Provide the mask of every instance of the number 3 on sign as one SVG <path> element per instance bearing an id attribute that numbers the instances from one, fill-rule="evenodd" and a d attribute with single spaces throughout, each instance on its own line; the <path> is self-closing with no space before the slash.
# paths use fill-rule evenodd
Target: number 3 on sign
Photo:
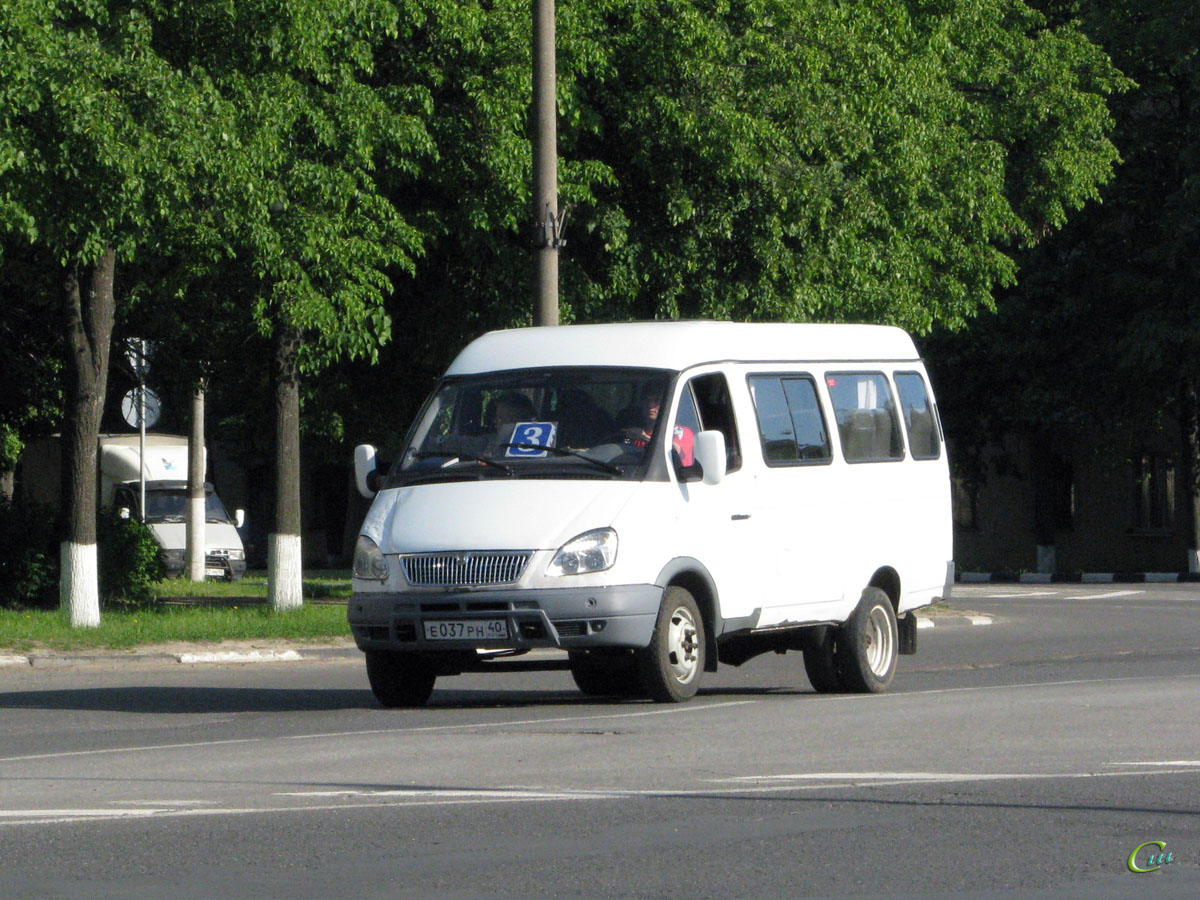
<path id="1" fill-rule="evenodd" d="M 517 445 L 508 447 L 505 456 L 510 457 L 527 458 L 542 457 L 547 456 L 547 451 L 540 448 L 553 447 L 556 434 L 556 423 L 546 422 L 518 422 L 514 426 L 509 443 Z"/>

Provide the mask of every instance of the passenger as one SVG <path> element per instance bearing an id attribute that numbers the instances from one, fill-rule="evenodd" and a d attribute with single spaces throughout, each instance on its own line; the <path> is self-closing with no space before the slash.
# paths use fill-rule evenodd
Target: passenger
<path id="1" fill-rule="evenodd" d="M 514 390 L 503 392 L 492 400 L 484 415 L 484 423 L 489 432 L 492 449 L 496 449 L 512 439 L 513 426 L 519 422 L 532 421 L 535 417 L 535 411 L 532 403 L 526 395 Z"/>

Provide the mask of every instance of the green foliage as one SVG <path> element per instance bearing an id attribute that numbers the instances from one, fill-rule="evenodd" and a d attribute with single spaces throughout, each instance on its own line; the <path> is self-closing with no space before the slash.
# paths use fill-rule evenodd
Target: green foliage
<path id="1" fill-rule="evenodd" d="M 0 607 L 21 608 L 48 608 L 58 604 L 58 543 L 55 537 L 54 518 L 52 512 L 45 507 L 15 505 L 0 494 Z"/>
<path id="2" fill-rule="evenodd" d="M 255 0 L 234 5 L 213 0 L 197 4 L 160 3 L 155 48 L 177 64 L 202 73 L 212 103 L 207 113 L 206 154 L 200 166 L 204 188 L 190 209 L 171 222 L 172 243 L 182 249 L 181 265 L 174 273 L 174 295 L 188 300 L 187 325 L 211 339 L 210 322 L 226 323 L 240 341 L 256 330 L 265 337 L 281 327 L 299 327 L 306 337 L 301 367 L 313 372 L 336 358 L 372 358 L 391 333 L 383 299 L 391 290 L 388 267 L 411 271 L 422 237 L 378 191 L 376 168 L 382 158 L 403 166 L 408 157 L 430 151 L 420 114 L 370 82 L 374 51 L 396 32 L 396 10 L 386 2 L 331 2 L 311 0 Z"/>
<path id="3" fill-rule="evenodd" d="M 0 578 L 0 605 L 15 608 L 54 608 L 59 603 L 59 549 L 53 512 L 47 507 L 11 503 L 0 496 Z M 157 544 L 149 528 L 137 520 L 123 519 L 112 509 L 104 509 L 98 519 L 98 554 L 101 596 L 107 602 L 120 600 L 143 601 L 153 596 L 154 585 L 164 577 Z"/>
<path id="4" fill-rule="evenodd" d="M 1015 280 L 1015 249 L 1034 243 L 1097 192 L 1116 160 L 1105 97 L 1123 83 L 1103 53 L 1071 24 L 1054 26 L 1023 3 L 1006 0 L 850 5 L 821 1 L 747 0 L 704 5 L 677 0 L 660 4 L 613 4 L 611 76 L 586 85 L 585 101 L 603 126 L 580 147 L 607 163 L 617 185 L 588 215 L 590 253 L 581 317 L 605 317 L 617 303 L 631 316 L 886 321 L 924 333 L 937 321 L 957 327 L 992 300 L 992 290 Z"/>
<path id="5" fill-rule="evenodd" d="M 1059 17 L 1079 17 L 1083 29 L 1137 85 L 1113 99 L 1114 140 L 1124 158 L 1115 179 L 1102 190 L 1102 204 L 1093 205 L 1024 257 L 1021 284 L 1000 296 L 997 315 L 981 319 L 964 336 L 940 336 L 930 355 L 943 371 L 941 400 L 948 431 L 960 441 L 959 459 L 977 456 L 981 448 L 1007 432 L 1040 432 L 1043 440 L 1076 441 L 1082 427 L 1102 424 L 1110 434 L 1131 433 L 1144 446 L 1156 440 L 1177 413 L 1180 387 L 1200 378 L 1200 143 L 1200 6 L 1175 0 L 1094 4 L 1064 0 L 1055 4 Z"/>
<path id="6" fill-rule="evenodd" d="M 138 3 L 93 3 L 86 0 L 7 0 L 0 8 L 0 85 L 0 229 L 50 250 L 59 264 L 93 262 L 110 245 L 126 261 L 154 238 L 154 228 L 172 208 L 186 202 L 186 185 L 203 150 L 199 137 L 204 121 L 204 103 L 196 82 L 152 52 L 153 25 Z"/>
<path id="7" fill-rule="evenodd" d="M 154 585 L 164 577 L 165 572 L 159 556 L 159 547 L 150 528 L 137 519 L 121 517 L 116 509 L 103 508 L 98 518 L 98 560 L 101 598 L 109 603 L 115 600 L 144 601 L 152 597 Z"/>

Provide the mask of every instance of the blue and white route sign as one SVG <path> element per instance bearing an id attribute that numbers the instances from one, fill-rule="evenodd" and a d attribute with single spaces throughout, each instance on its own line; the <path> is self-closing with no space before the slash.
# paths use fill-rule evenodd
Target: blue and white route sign
<path id="1" fill-rule="evenodd" d="M 518 422 L 514 426 L 509 443 L 519 446 L 509 446 L 504 456 L 515 458 L 535 458 L 548 456 L 545 447 L 553 447 L 556 435 L 557 423 L 549 422 Z"/>

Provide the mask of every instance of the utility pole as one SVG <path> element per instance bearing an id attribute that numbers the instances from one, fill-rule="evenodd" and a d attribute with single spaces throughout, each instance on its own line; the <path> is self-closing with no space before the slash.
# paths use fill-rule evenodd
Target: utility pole
<path id="1" fill-rule="evenodd" d="M 202 379 L 194 386 L 192 398 L 191 425 L 189 433 L 187 487 L 188 504 L 185 535 L 187 578 L 193 582 L 203 582 L 206 578 L 206 503 L 205 480 L 206 466 L 204 412 L 205 400 L 204 383 Z"/>
<path id="2" fill-rule="evenodd" d="M 564 243 L 562 238 L 563 220 L 559 218 L 557 196 L 555 13 L 555 0 L 533 0 L 533 192 L 535 219 L 535 254 L 534 325 L 559 325 L 558 275 L 558 250 Z"/>

